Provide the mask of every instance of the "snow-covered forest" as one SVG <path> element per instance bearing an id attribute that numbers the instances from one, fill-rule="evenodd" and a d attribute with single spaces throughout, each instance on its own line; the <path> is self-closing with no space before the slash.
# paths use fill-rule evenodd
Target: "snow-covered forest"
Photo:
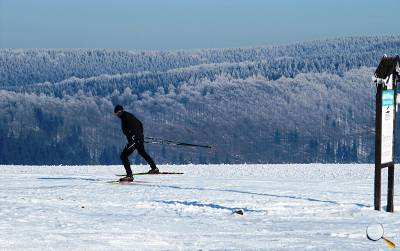
<path id="1" fill-rule="evenodd" d="M 383 54 L 396 55 L 400 50 L 400 36 L 385 36 L 381 37 L 351 37 L 261 48 L 252 48 L 164 51 L 145 51 L 37 49 L 0 49 L 0 164 L 119 164 L 119 153 L 124 145 L 124 138 L 120 129 L 119 119 L 113 115 L 113 105 L 120 103 L 144 122 L 145 135 L 186 142 L 212 145 L 213 149 L 204 149 L 158 145 L 145 145 L 157 163 L 245 163 L 372 162 L 374 157 L 374 122 L 375 86 L 370 79 Z M 136 158 L 137 164 L 142 159 Z"/>

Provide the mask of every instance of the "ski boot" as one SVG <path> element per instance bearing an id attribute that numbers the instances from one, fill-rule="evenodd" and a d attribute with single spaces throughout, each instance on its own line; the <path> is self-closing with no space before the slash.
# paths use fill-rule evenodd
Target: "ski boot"
<path id="1" fill-rule="evenodd" d="M 159 174 L 160 172 L 158 168 L 155 168 L 150 170 L 149 169 L 148 174 Z"/>
<path id="2" fill-rule="evenodd" d="M 119 179 L 120 182 L 132 182 L 134 180 L 132 175 L 128 175 Z"/>

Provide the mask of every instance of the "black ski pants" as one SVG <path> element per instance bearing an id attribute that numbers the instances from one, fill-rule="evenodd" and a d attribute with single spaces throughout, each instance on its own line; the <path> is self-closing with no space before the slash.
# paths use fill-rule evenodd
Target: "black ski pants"
<path id="1" fill-rule="evenodd" d="M 129 157 L 137 148 L 138 153 L 147 161 L 147 162 L 150 166 L 152 170 L 153 169 L 157 168 L 153 160 L 147 153 L 145 150 L 143 141 L 132 141 L 127 144 L 123 150 L 120 156 L 121 159 L 125 169 L 128 176 L 132 176 L 132 171 L 130 166 Z"/>

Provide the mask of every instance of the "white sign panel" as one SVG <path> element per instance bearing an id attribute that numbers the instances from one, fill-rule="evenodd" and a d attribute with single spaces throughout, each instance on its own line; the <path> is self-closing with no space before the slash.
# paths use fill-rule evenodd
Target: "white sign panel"
<path id="1" fill-rule="evenodd" d="M 382 122 L 381 126 L 382 130 L 381 137 L 381 164 L 389 163 L 393 161 L 393 130 L 394 108 L 394 90 L 384 90 L 382 97 Z"/>

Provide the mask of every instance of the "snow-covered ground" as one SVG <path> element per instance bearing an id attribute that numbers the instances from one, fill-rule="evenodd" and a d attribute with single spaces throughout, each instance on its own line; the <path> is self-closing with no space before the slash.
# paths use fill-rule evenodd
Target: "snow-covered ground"
<path id="1" fill-rule="evenodd" d="M 159 166 L 162 171 L 181 171 L 185 175 L 136 176 L 136 180 L 144 182 L 128 185 L 111 184 L 106 182 L 117 178 L 113 174 L 122 173 L 122 166 L 0 166 L 0 250 L 199 250 L 345 250 L 375 250 L 388 248 L 383 241 L 371 242 L 365 237 L 365 229 L 369 224 L 378 222 L 384 224 L 386 237 L 400 244 L 400 214 L 373 211 L 373 165 L 314 165 L 215 165 Z M 395 171 L 395 210 L 400 210 L 399 186 L 397 182 L 399 172 Z M 382 205 L 386 204 L 386 175 L 382 176 Z M 148 169 L 144 166 L 132 166 L 135 172 Z M 238 209 L 244 209 L 244 215 L 231 214 Z"/>

